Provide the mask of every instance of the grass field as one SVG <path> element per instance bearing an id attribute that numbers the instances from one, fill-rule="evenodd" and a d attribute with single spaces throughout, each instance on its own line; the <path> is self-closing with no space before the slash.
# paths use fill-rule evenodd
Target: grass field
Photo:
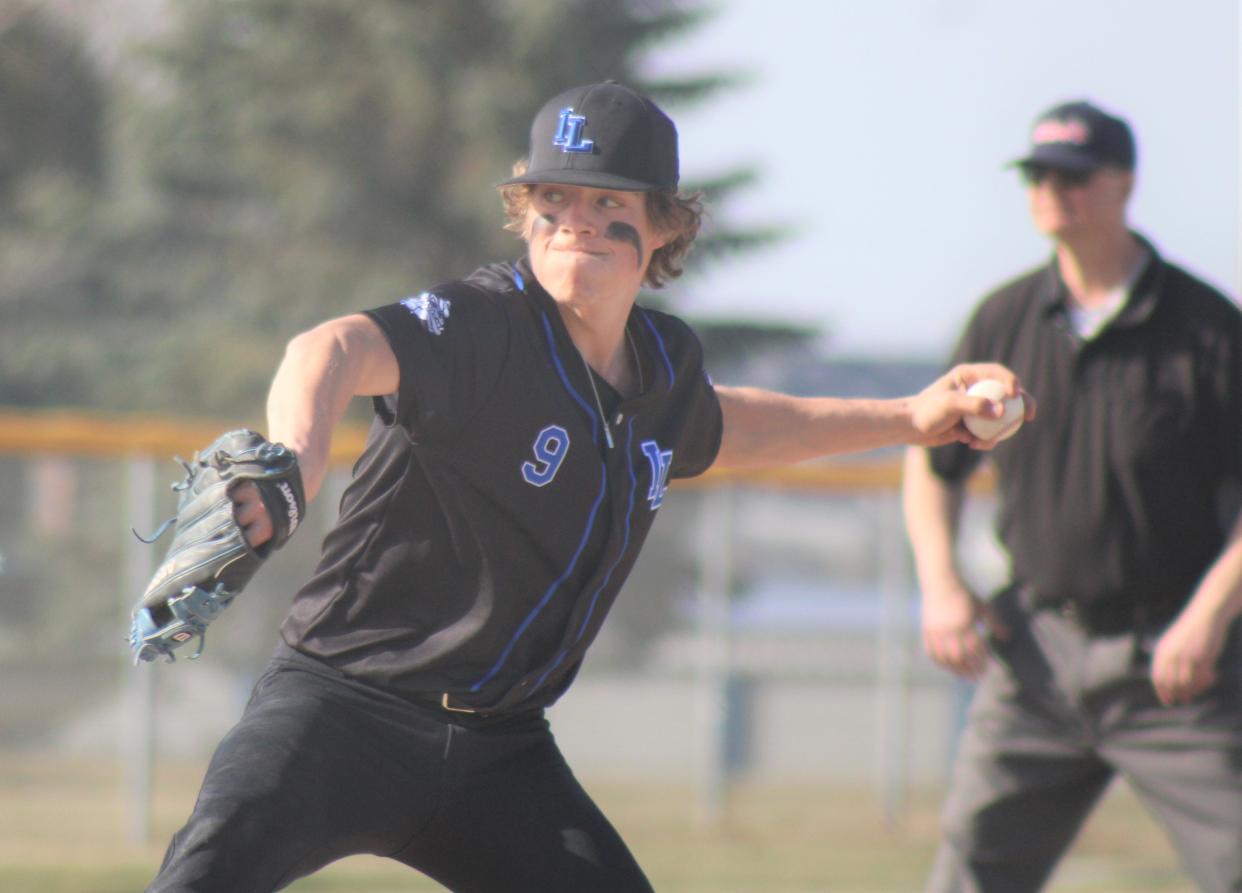
<path id="1" fill-rule="evenodd" d="M 869 789 L 737 787 L 730 796 L 726 820 L 710 831 L 696 823 L 691 790 L 586 779 L 587 785 L 630 844 L 659 893 L 892 893 L 918 890 L 935 846 L 937 796 L 930 791 L 913 797 L 899 827 L 885 829 L 876 799 Z M 153 816 L 155 842 L 145 846 L 128 843 L 121 771 L 115 765 L 12 758 L 0 762 L 0 889 L 6 893 L 138 893 L 151 878 L 168 837 L 189 811 L 201 777 L 202 766 L 161 766 L 156 776 Z M 1049 891 L 1096 893 L 1191 893 L 1193 888 L 1176 872 L 1174 855 L 1149 817 L 1123 788 L 1110 794 L 1059 871 Z M 288 888 L 299 893 L 415 893 L 443 889 L 386 860 L 361 857 L 344 861 Z"/>

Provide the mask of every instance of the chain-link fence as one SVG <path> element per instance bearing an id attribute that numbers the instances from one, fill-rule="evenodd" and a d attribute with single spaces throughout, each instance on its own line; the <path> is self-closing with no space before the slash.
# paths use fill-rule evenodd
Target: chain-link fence
<path id="1" fill-rule="evenodd" d="M 551 711 L 559 741 L 578 771 L 598 777 L 695 781 L 703 818 L 719 818 L 728 783 L 735 779 L 872 785 L 890 818 L 899 815 L 907 785 L 942 781 L 958 720 L 963 692 L 920 655 L 917 632 L 917 603 L 900 515 L 895 456 L 870 461 L 801 467 L 776 474 L 737 476 L 717 474 L 677 486 L 662 511 L 644 554 L 571 691 Z M 201 660 L 133 667 L 126 641 L 130 609 L 165 546 L 139 541 L 175 509 L 168 483 L 181 477 L 169 441 L 152 422 L 136 426 L 89 419 L 41 433 L 44 417 L 11 417 L 0 426 L 13 432 L 0 447 L 0 595 L 0 757 L 25 753 L 109 760 L 124 768 L 126 808 L 135 835 L 143 835 L 151 765 L 159 760 L 203 760 L 237 717 L 276 640 L 278 624 L 298 586 L 307 578 L 349 472 L 342 462 L 309 513 L 304 532 L 279 553 L 209 631 Z M 975 570 L 984 575 L 1001 573 L 988 537 L 985 499 L 966 525 Z M 339 438 L 342 456 L 357 445 L 356 433 Z M 133 449 L 116 436 L 129 427 Z"/>

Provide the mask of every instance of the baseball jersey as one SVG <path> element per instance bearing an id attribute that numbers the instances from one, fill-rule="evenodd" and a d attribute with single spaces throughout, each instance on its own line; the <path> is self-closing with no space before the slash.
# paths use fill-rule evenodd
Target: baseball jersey
<path id="1" fill-rule="evenodd" d="M 1119 613 L 1141 606 L 1142 616 L 1167 622 L 1185 603 L 1209 564 L 1219 555 L 1238 508 L 1238 489 L 1242 479 L 1242 312 L 1226 297 L 1163 258 L 1144 240 L 1150 258 L 1121 309 L 1092 339 L 1076 335 L 1067 315 L 1068 294 L 1055 261 L 998 289 L 980 304 L 962 336 L 952 361 L 997 361 L 1011 366 L 1038 402 L 1038 418 L 989 454 L 999 474 L 999 536 L 1012 558 L 1014 579 L 1030 586 L 1042 601 L 1073 599 L 1094 608 Z M 948 481 L 962 480 L 983 456 L 958 444 L 930 450 L 933 471 Z"/>
<path id="2" fill-rule="evenodd" d="M 703 368 L 701 345 L 689 327 L 673 316 L 635 305 L 626 324 L 645 384 L 640 394 L 624 400 L 590 372 L 564 326 L 557 306 L 523 261 L 486 267 L 466 278 L 367 312 L 385 334 L 400 367 L 399 391 L 374 401 L 376 415 L 313 578 L 297 593 L 281 632 L 287 644 L 366 682 L 412 700 L 448 693 L 453 705 L 500 713 L 552 703 L 569 685 L 639 553 L 671 479 L 700 474 L 714 462 L 723 430 L 719 402 Z"/>

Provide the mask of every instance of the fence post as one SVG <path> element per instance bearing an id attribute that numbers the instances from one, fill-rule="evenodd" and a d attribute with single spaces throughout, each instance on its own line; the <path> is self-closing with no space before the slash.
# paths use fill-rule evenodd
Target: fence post
<path id="1" fill-rule="evenodd" d="M 124 705 L 122 736 L 123 769 L 128 837 L 131 842 L 140 844 L 149 841 L 151 834 L 152 767 L 154 748 L 154 699 L 152 666 L 146 662 L 134 667 L 127 667 L 124 683 Z M 154 460 L 149 456 L 136 456 L 129 459 L 126 469 L 126 512 L 123 591 L 122 598 L 126 630 L 133 605 L 146 586 L 153 571 L 153 549 L 133 536 L 129 527 L 146 535 L 154 529 L 154 499 L 155 479 Z"/>
<path id="2" fill-rule="evenodd" d="M 732 554 L 734 546 L 733 508 L 733 488 L 728 484 L 706 490 L 702 495 L 698 527 L 699 597 L 699 679 L 696 716 L 696 742 L 703 761 L 699 778 L 699 820 L 708 827 L 718 824 L 724 812 L 729 772 L 727 761 L 728 733 L 728 687 L 731 674 L 731 628 L 730 607 L 733 578 Z"/>
<path id="3" fill-rule="evenodd" d="M 889 498 L 877 500 L 876 523 L 879 534 L 877 541 L 879 551 L 881 614 L 878 637 L 876 690 L 877 696 L 878 784 L 884 825 L 892 829 L 904 815 L 906 807 L 909 769 L 908 765 L 910 664 L 909 637 L 912 574 L 901 524 L 900 504 Z"/>

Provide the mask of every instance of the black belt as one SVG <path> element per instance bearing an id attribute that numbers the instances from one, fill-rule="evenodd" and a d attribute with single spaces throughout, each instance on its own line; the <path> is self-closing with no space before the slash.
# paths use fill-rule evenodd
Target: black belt
<path id="1" fill-rule="evenodd" d="M 1071 596 L 1052 598 L 1040 595 L 1028 586 L 1023 586 L 1019 594 L 1019 602 L 1028 612 L 1051 611 L 1078 626 L 1090 635 L 1105 636 L 1136 632 L 1148 632 L 1151 622 L 1158 619 L 1149 606 L 1118 599 L 1101 599 L 1089 600 Z"/>
<path id="2" fill-rule="evenodd" d="M 472 717 L 482 720 L 496 720 L 502 718 L 517 718 L 525 715 L 542 714 L 545 709 L 543 705 L 491 706 L 475 707 L 461 703 L 459 695 L 445 692 L 426 692 L 411 696 L 412 700 L 430 711 L 443 714 L 447 720 L 453 717 Z"/>
<path id="3" fill-rule="evenodd" d="M 1059 600 L 1039 603 L 1038 609 L 1054 611 L 1092 635 L 1106 636 L 1138 631 L 1145 623 L 1145 613 L 1136 605 L 1111 602 L 1085 602 L 1072 598 L 1064 598 Z"/>
<path id="4" fill-rule="evenodd" d="M 319 658 L 304 654 L 280 640 L 276 647 L 274 657 L 279 660 L 337 680 L 344 680 L 356 685 L 364 685 L 370 687 L 368 683 L 353 680 L 340 670 Z M 454 703 L 454 696 L 446 692 L 428 692 L 411 695 L 398 695 L 378 688 L 385 696 L 401 698 L 407 702 L 411 700 L 431 710 L 457 714 L 465 714 L 483 717 L 495 714 L 486 709 L 467 706 L 460 703 Z"/>
<path id="5" fill-rule="evenodd" d="M 451 695 L 446 692 L 441 694 L 438 704 L 440 708 L 447 712 L 463 714 L 479 715 L 483 712 L 478 709 L 461 705 L 454 706 L 451 702 Z"/>
<path id="6" fill-rule="evenodd" d="M 411 696 L 418 704 L 432 711 L 466 715 L 483 716 L 487 715 L 487 711 L 480 708 L 470 707 L 455 701 L 455 696 L 445 692 L 426 692 Z"/>

